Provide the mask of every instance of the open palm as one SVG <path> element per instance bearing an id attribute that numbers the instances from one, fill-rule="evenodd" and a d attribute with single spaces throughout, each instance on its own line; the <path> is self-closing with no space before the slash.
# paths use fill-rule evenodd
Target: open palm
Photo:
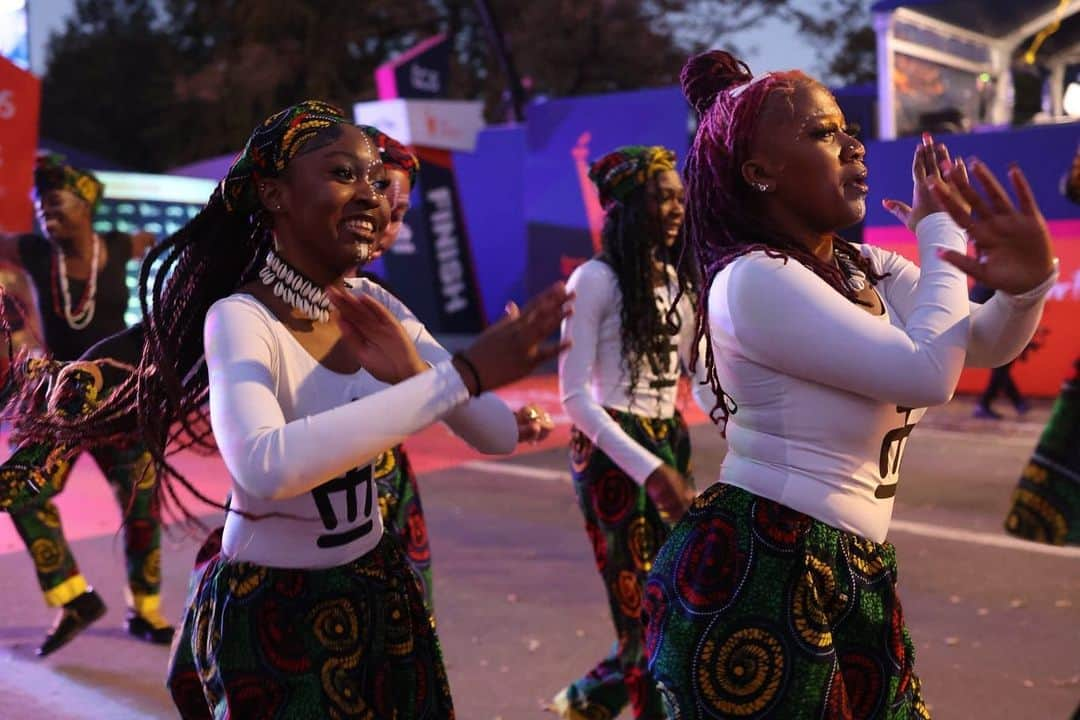
<path id="1" fill-rule="evenodd" d="M 975 257 L 947 250 L 942 257 L 985 286 L 1014 295 L 1029 291 L 1046 281 L 1054 269 L 1054 254 L 1051 236 L 1028 182 L 1019 167 L 1011 166 L 1008 175 L 1018 200 L 1015 205 L 995 176 L 983 163 L 973 159 L 970 169 L 982 188 L 982 194 L 972 186 L 961 162 L 947 173 L 949 183 L 932 183 L 931 189 L 943 207 L 975 243 Z"/>

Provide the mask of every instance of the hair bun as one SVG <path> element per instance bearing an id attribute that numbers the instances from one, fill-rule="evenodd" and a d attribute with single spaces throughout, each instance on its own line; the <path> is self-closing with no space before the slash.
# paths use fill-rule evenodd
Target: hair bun
<path id="1" fill-rule="evenodd" d="M 747 65 L 726 51 L 718 50 L 710 50 L 690 57 L 682 68 L 680 75 L 681 86 L 685 97 L 700 114 L 704 114 L 712 105 L 718 95 L 728 88 L 750 81 L 753 77 Z"/>

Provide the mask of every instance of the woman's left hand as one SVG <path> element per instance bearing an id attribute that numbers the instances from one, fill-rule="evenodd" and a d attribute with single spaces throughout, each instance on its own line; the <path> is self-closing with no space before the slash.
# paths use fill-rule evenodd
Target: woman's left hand
<path id="1" fill-rule="evenodd" d="M 337 311 L 337 321 L 342 330 L 343 339 L 352 349 L 365 369 L 377 379 L 388 384 L 395 384 L 426 370 L 428 366 L 420 357 L 413 342 L 393 314 L 373 298 L 364 294 L 355 295 L 333 287 L 327 294 Z"/>
<path id="2" fill-rule="evenodd" d="M 971 172 L 982 187 L 982 194 L 975 190 L 961 164 L 948 173 L 948 183 L 931 183 L 931 190 L 946 211 L 975 243 L 976 257 L 953 251 L 943 251 L 942 257 L 985 286 L 1015 295 L 1030 291 L 1048 279 L 1054 269 L 1054 254 L 1051 236 L 1031 189 L 1022 171 L 1015 165 L 1009 168 L 1009 178 L 1018 199 L 1018 208 L 991 171 L 982 162 L 971 160 Z"/>
<path id="3" fill-rule="evenodd" d="M 548 413 L 532 405 L 526 405 L 514 412 L 518 428 L 518 442 L 535 444 L 546 439 L 554 428 L 554 422 Z"/>

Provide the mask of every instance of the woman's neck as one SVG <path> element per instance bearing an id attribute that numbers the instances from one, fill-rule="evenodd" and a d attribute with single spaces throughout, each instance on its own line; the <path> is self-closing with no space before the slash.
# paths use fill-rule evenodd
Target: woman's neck
<path id="1" fill-rule="evenodd" d="M 86 228 L 68 237 L 56 238 L 51 241 L 68 257 L 88 258 L 92 255 L 97 239 L 96 233 L 90 228 Z"/>
<path id="2" fill-rule="evenodd" d="M 830 234 L 825 236 L 811 235 L 797 238 L 798 242 L 804 246 L 809 252 L 821 261 L 825 263 L 833 262 L 834 250 L 833 235 Z"/>
<path id="3" fill-rule="evenodd" d="M 307 256 L 291 251 L 291 247 L 275 247 L 274 252 L 291 267 L 298 271 L 315 285 L 325 291 L 332 287 L 342 287 L 346 273 L 336 273 Z"/>

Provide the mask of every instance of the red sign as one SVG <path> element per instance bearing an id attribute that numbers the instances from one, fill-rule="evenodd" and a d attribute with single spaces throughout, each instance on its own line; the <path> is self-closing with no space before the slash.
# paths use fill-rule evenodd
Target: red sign
<path id="1" fill-rule="evenodd" d="M 34 162 L 37 150 L 40 97 L 40 79 L 0 56 L 0 232 L 28 232 L 32 226 L 32 208 L 31 193 Z"/>

